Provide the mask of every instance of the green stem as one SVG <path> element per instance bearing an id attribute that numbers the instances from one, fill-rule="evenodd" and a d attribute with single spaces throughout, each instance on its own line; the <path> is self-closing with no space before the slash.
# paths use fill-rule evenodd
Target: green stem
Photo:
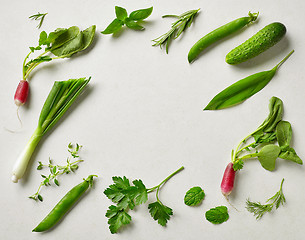
<path id="1" fill-rule="evenodd" d="M 283 60 L 276 65 L 273 69 L 277 69 L 277 68 L 281 66 L 279 65 L 281 65 L 291 56 L 294 51 L 293 49 Z"/>
<path id="2" fill-rule="evenodd" d="M 159 196 L 159 191 L 162 186 L 163 185 L 172 177 L 184 169 L 183 165 L 182 167 L 177 170 L 166 178 L 159 184 L 157 186 L 147 189 L 147 193 L 150 193 L 157 189 L 156 194 L 156 198 L 158 202 L 162 204 L 160 200 L 159 199 L 158 194 Z"/>
<path id="3" fill-rule="evenodd" d="M 241 160 L 249 159 L 250 158 L 254 158 L 258 156 L 258 153 L 253 153 L 251 154 L 245 155 L 239 158 Z"/>

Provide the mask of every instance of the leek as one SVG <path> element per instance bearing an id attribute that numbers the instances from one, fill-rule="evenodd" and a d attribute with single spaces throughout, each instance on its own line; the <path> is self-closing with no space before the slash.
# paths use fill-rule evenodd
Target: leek
<path id="1" fill-rule="evenodd" d="M 25 172 L 32 155 L 36 147 L 40 141 L 43 136 L 52 128 L 63 115 L 81 92 L 82 92 L 85 86 L 89 83 L 90 79 L 82 78 L 78 79 L 72 79 L 65 81 L 55 81 L 55 82 L 42 108 L 38 122 L 38 125 L 23 151 L 22 151 L 15 164 L 13 168 L 12 177 L 12 181 L 16 183 L 21 179 Z"/>

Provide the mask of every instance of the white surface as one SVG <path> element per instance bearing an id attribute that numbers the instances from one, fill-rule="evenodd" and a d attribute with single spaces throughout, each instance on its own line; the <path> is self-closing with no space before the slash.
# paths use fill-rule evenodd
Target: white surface
<path id="1" fill-rule="evenodd" d="M 229 208 L 230 219 L 226 223 L 216 226 L 206 221 L 204 215 L 206 210 L 219 205 L 229 205 L 221 194 L 219 187 L 223 172 L 230 159 L 231 150 L 246 134 L 255 129 L 267 116 L 269 99 L 273 96 L 280 97 L 284 103 L 284 119 L 291 122 L 293 129 L 293 146 L 301 158 L 305 159 L 304 94 L 305 87 L 303 61 L 305 53 L 304 11 L 305 1 L 266 0 L 169 1 L 38 1 L 3 1 L 0 12 L 1 42 L 0 56 L 2 75 L 2 86 L 0 92 L 0 138 L 2 163 L 0 170 L 1 203 L 0 226 L 1 239 L 108 239 L 189 239 L 303 239 L 305 221 L 301 207 L 304 203 L 305 176 L 304 167 L 285 161 L 278 161 L 275 172 L 266 172 L 257 161 L 249 161 L 238 175 L 231 201 L 240 211 Z M 31 91 L 28 104 L 19 111 L 24 126 L 20 129 L 16 116 L 16 108 L 12 98 L 21 75 L 21 65 L 29 47 L 36 44 L 40 30 L 35 29 L 37 22 L 31 21 L 27 17 L 38 12 L 48 12 L 41 29 L 49 32 L 59 27 L 68 27 L 76 25 L 83 29 L 93 24 L 97 24 L 97 33 L 93 48 L 84 54 L 40 66 L 33 72 L 30 84 Z M 160 199 L 175 212 L 165 229 L 152 220 L 147 209 L 147 203 L 129 212 L 133 219 L 132 223 L 117 235 L 110 234 L 105 213 L 111 203 L 102 193 L 111 182 L 111 176 L 126 176 L 132 179 L 142 179 L 147 187 L 153 187 L 182 165 L 186 168 L 169 181 L 161 191 Z M 13 165 L 35 128 L 42 105 L 55 80 L 84 77 L 92 76 L 90 87 L 63 119 L 41 143 L 34 155 L 25 177 L 17 185 L 11 182 L 11 172 Z M 234 82 L 253 73 L 270 69 L 292 49 L 296 51 L 285 63 L 271 82 L 260 92 L 239 106 L 222 111 L 202 112 L 203 108 L 215 94 Z M 238 66 L 230 66 L 223 61 L 226 53 L 274 20 L 286 24 L 287 34 L 279 44 L 255 59 Z M 27 197 L 35 192 L 41 179 L 40 172 L 36 170 L 37 161 L 47 162 L 49 157 L 62 164 L 68 155 L 66 147 L 69 142 L 77 142 L 84 146 L 81 155 L 84 160 L 76 174 L 60 177 L 61 186 L 42 189 L 44 203 L 34 202 Z M 211 49 L 191 66 L 187 61 L 187 53 L 194 42 L 210 31 L 238 17 L 246 16 L 249 10 L 253 12 L 260 11 L 259 21 Z M 99 174 L 94 188 L 76 205 L 56 228 L 46 233 L 39 234 L 30 232 L 45 216 L 65 193 L 89 174 Z M 114 5 L 125 7 L 129 11 L 154 6 L 153 12 L 144 25 L 147 30 L 140 32 L 125 29 L 118 38 L 99 34 L 114 18 Z M 151 47 L 151 40 L 166 32 L 173 20 L 160 18 L 165 14 L 179 14 L 187 10 L 202 8 L 194 23 L 181 38 L 172 42 L 168 55 L 157 47 Z M 258 221 L 244 209 L 246 198 L 263 201 L 277 192 L 282 177 L 286 180 L 283 188 L 288 204 Z M 200 207 L 189 207 L 183 204 L 184 193 L 194 185 L 202 186 L 207 195 Z M 154 201 L 154 195 L 150 194 L 148 202 Z M 12 133 L 5 129 L 17 130 Z"/>

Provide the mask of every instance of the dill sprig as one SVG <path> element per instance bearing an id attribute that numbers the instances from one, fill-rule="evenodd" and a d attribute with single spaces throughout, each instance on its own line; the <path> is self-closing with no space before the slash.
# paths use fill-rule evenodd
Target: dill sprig
<path id="1" fill-rule="evenodd" d="M 190 10 L 181 14 L 182 15 L 165 15 L 161 18 L 170 17 L 178 18 L 178 20 L 173 23 L 172 22 L 171 28 L 168 32 L 155 39 L 151 40 L 154 42 L 153 46 L 160 46 L 161 49 L 164 44 L 166 48 L 166 53 L 168 53 L 168 49 L 171 41 L 174 39 L 178 38 L 182 33 L 185 30 L 191 25 L 194 19 L 194 18 L 200 9 L 196 9 L 198 10 Z"/>
<path id="2" fill-rule="evenodd" d="M 284 178 L 283 178 L 280 186 L 280 190 L 272 197 L 267 200 L 266 203 L 267 204 L 262 204 L 259 202 L 252 202 L 248 199 L 246 202 L 246 208 L 249 212 L 253 213 L 257 220 L 259 220 L 265 213 L 270 212 L 271 212 L 274 207 L 274 205 L 277 210 L 279 206 L 284 204 L 286 201 L 282 190 L 282 186 L 284 181 Z"/>
<path id="3" fill-rule="evenodd" d="M 38 25 L 37 26 L 38 30 L 42 25 L 45 17 L 48 13 L 41 13 L 37 12 L 39 13 L 33 15 L 29 17 L 29 19 L 36 20 L 40 21 Z"/>

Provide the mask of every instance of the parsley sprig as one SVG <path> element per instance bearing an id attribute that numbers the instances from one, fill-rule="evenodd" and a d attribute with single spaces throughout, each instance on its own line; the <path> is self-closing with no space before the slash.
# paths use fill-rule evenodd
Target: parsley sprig
<path id="1" fill-rule="evenodd" d="M 170 175 L 159 184 L 154 187 L 150 188 L 146 188 L 142 180 L 134 180 L 131 184 L 128 178 L 124 177 L 113 177 L 112 179 L 114 183 L 107 188 L 104 193 L 112 202 L 117 205 L 110 205 L 105 215 L 108 219 L 108 222 L 111 233 L 117 233 L 121 227 L 130 223 L 132 219 L 128 212 L 129 210 L 133 210 L 136 206 L 145 203 L 148 199 L 148 194 L 156 191 L 156 201 L 148 205 L 148 207 L 150 214 L 160 225 L 165 226 L 170 217 L 173 213 L 172 209 L 163 204 L 159 198 L 159 192 L 163 185 L 172 177 L 179 172 L 185 168 L 183 166 L 176 171 Z"/>
<path id="2" fill-rule="evenodd" d="M 35 20 L 40 22 L 39 23 L 37 26 L 38 30 L 42 25 L 45 17 L 48 13 L 41 13 L 37 12 L 39 13 L 30 16 L 29 19 Z"/>
<path id="3" fill-rule="evenodd" d="M 282 186 L 284 181 L 284 178 L 283 178 L 280 186 L 280 190 L 273 196 L 266 201 L 266 204 L 262 204 L 259 202 L 252 202 L 248 199 L 246 202 L 246 208 L 249 212 L 253 213 L 257 220 L 259 220 L 265 213 L 270 212 L 271 212 L 274 207 L 277 209 L 278 209 L 280 205 L 284 205 L 284 204 L 286 201 L 282 190 Z"/>
<path id="4" fill-rule="evenodd" d="M 172 22 L 171 28 L 169 31 L 157 38 L 152 40 L 154 42 L 153 46 L 160 46 L 161 49 L 164 44 L 166 47 L 166 53 L 168 53 L 168 50 L 170 43 L 173 39 L 177 39 L 182 33 L 184 31 L 191 25 L 195 17 L 200 9 L 196 9 L 198 10 L 192 10 L 185 12 L 180 15 L 165 15 L 161 17 L 164 18 L 169 17 L 178 18 L 178 20 L 173 23 Z"/>
<path id="5" fill-rule="evenodd" d="M 67 161 L 67 164 L 63 166 L 58 165 L 54 165 L 51 159 L 49 159 L 49 163 L 47 164 L 43 164 L 42 162 L 38 162 L 39 164 L 37 168 L 37 170 L 41 170 L 44 168 L 49 168 L 50 172 L 48 176 L 41 174 L 41 176 L 43 179 L 40 184 L 37 191 L 32 195 L 28 198 L 38 201 L 36 200 L 43 201 L 43 197 L 41 196 L 40 191 L 43 186 L 50 186 L 52 181 L 56 186 L 59 186 L 59 183 L 58 178 L 60 175 L 67 174 L 74 172 L 79 168 L 78 164 L 84 160 L 79 159 L 79 157 L 78 153 L 81 147 L 83 147 L 76 143 L 75 146 L 71 143 L 69 143 L 68 147 L 68 151 L 71 155 L 71 156 L 67 158 L 66 163 Z M 70 161 L 73 159 L 75 161 Z"/>

